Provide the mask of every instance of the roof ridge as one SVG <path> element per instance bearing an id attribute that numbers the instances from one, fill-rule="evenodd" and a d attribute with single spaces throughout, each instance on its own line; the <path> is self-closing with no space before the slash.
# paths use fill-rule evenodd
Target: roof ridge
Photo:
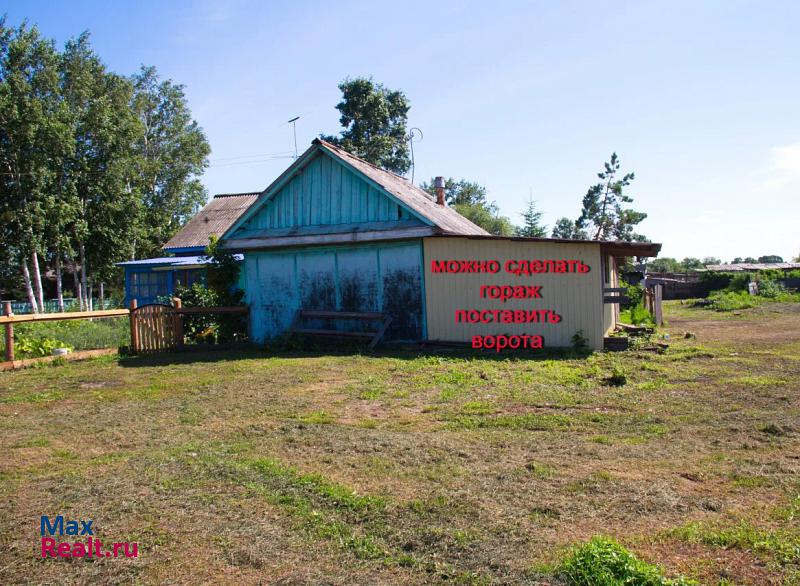
<path id="1" fill-rule="evenodd" d="M 390 174 L 409 183 L 410 186 L 417 187 L 406 178 L 392 171 L 382 168 L 354 154 L 339 146 L 333 144 L 320 138 L 317 138 L 313 140 L 324 146 L 340 151 L 353 158 L 365 164 L 370 166 L 379 171 Z"/>
<path id="2" fill-rule="evenodd" d="M 212 196 L 212 199 L 223 198 L 228 197 L 245 196 L 260 195 L 263 191 L 252 191 L 250 192 L 230 193 L 226 193 L 216 194 Z"/>

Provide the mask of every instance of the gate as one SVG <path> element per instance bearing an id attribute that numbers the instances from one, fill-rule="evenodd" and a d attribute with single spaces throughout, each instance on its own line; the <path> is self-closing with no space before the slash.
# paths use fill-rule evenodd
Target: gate
<path id="1" fill-rule="evenodd" d="M 183 345 L 183 331 L 181 314 L 173 307 L 162 304 L 148 304 L 137 308 L 134 301 L 130 310 L 131 347 L 134 353 L 158 352 L 171 350 Z"/>

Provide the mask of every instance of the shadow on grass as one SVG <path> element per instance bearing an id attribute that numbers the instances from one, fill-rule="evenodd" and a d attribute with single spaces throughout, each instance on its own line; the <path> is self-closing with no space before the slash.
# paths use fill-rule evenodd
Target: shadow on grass
<path id="1" fill-rule="evenodd" d="M 239 344 L 235 346 L 187 346 L 184 350 L 138 355 L 121 354 L 119 364 L 124 367 L 143 367 L 267 358 L 308 358 L 357 356 L 413 360 L 423 357 L 439 357 L 452 359 L 501 361 L 560 360 L 584 359 L 591 355 L 592 351 L 578 351 L 568 348 L 549 348 L 538 350 L 509 350 L 498 352 L 491 350 L 476 350 L 469 347 L 427 344 L 387 344 L 370 351 L 362 345 L 345 343 L 305 342 L 294 341 L 289 344 L 260 345 Z"/>

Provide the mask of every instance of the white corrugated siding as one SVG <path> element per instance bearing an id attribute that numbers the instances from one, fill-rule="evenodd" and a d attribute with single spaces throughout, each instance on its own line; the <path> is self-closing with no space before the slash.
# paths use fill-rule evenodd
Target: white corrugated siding
<path id="1" fill-rule="evenodd" d="M 604 328 L 603 279 L 599 244 L 588 242 L 584 244 L 436 237 L 424 239 L 425 286 L 428 340 L 470 342 L 473 335 L 526 334 L 543 336 L 546 347 L 570 347 L 572 336 L 580 329 L 593 349 L 602 349 Z M 461 309 L 550 309 L 563 316 L 561 323 L 502 324 L 481 324 L 455 323 L 455 311 Z M 528 276 L 517 276 L 506 272 L 502 268 L 509 259 L 522 260 L 580 260 L 592 269 L 587 273 L 545 273 Z M 542 299 L 501 301 L 480 298 L 481 285 L 506 285 L 542 285 Z M 431 260 L 498 260 L 502 270 L 496 274 L 480 273 L 431 273 Z"/>

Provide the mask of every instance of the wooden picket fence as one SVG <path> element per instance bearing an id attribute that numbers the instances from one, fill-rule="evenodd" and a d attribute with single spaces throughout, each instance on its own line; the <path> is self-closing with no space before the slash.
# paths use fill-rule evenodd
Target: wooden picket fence
<path id="1" fill-rule="evenodd" d="M 182 348 L 184 344 L 183 316 L 191 314 L 247 314 L 250 309 L 246 306 L 196 307 L 188 308 L 183 308 L 180 299 L 175 298 L 172 306 L 163 304 L 149 304 L 139 307 L 136 300 L 132 300 L 130 311 L 131 349 L 132 353 L 148 353 L 169 351 Z"/>

